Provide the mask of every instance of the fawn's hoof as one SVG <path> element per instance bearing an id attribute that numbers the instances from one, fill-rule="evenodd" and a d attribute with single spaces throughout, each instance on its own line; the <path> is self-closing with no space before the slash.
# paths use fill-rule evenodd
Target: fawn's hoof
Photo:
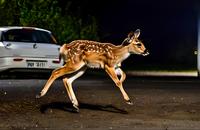
<path id="1" fill-rule="evenodd" d="M 38 99 L 42 97 L 41 94 L 37 94 L 36 97 Z"/>
<path id="2" fill-rule="evenodd" d="M 76 112 L 79 113 L 79 107 L 77 105 L 73 105 L 73 107 L 74 107 Z"/>
<path id="3" fill-rule="evenodd" d="M 133 102 L 130 100 L 129 100 L 125 102 L 129 105 L 133 105 Z"/>

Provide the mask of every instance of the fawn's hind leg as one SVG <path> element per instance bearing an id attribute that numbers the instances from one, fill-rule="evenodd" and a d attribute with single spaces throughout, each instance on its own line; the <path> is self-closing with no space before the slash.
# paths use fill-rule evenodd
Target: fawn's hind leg
<path id="1" fill-rule="evenodd" d="M 86 69 L 86 67 L 82 67 L 84 68 L 82 69 L 77 73 L 69 78 L 63 78 L 63 82 L 66 89 L 69 97 L 74 107 L 77 111 L 78 113 L 79 109 L 78 107 L 79 105 L 77 99 L 73 90 L 72 85 L 73 81 L 77 79 L 78 78 L 83 75 Z"/>
<path id="2" fill-rule="evenodd" d="M 75 72 L 84 66 L 84 64 L 85 63 L 81 62 L 78 64 L 72 64 L 70 63 L 66 64 L 60 68 L 57 69 L 53 71 L 50 77 L 42 90 L 36 97 L 37 98 L 39 98 L 45 95 L 49 89 L 51 85 L 54 81 L 55 80 L 60 77 L 65 75 L 68 74 Z"/>

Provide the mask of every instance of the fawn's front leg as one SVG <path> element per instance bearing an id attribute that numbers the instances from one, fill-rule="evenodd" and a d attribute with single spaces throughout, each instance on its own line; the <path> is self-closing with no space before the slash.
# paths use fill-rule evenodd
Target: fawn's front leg
<path id="1" fill-rule="evenodd" d="M 115 73 L 119 76 L 120 76 L 120 82 L 122 82 L 123 83 L 126 78 L 126 74 L 122 71 L 122 69 L 118 67 L 118 68 L 115 69 Z"/>
<path id="2" fill-rule="evenodd" d="M 115 71 L 114 67 L 110 67 L 106 65 L 105 66 L 105 70 L 114 82 L 115 82 L 116 86 L 118 86 L 123 96 L 126 101 L 127 104 L 132 105 L 133 104 L 130 99 L 128 95 L 125 91 L 123 87 L 122 82 L 124 80 L 119 80 Z"/>

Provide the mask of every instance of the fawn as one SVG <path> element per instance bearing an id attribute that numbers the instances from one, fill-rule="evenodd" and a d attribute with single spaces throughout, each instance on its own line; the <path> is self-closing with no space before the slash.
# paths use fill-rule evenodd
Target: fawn
<path id="1" fill-rule="evenodd" d="M 122 84 L 126 77 L 126 74 L 122 71 L 121 66 L 121 62 L 128 58 L 131 54 L 136 54 L 145 56 L 149 54 L 147 50 L 144 45 L 138 38 L 140 34 L 140 30 L 138 28 L 135 32 L 131 32 L 129 33 L 127 38 L 125 39 L 121 45 L 117 45 L 117 46 L 110 43 L 102 43 L 94 41 L 84 40 L 75 40 L 68 44 L 64 44 L 60 49 L 60 53 L 65 63 L 63 66 L 53 71 L 49 79 L 39 95 L 36 96 L 36 98 L 39 98 L 45 95 L 53 82 L 58 78 L 62 76 L 63 76 L 63 82 L 66 89 L 69 97 L 74 107 L 77 111 L 78 112 L 79 111 L 78 102 L 73 90 L 72 86 L 72 82 L 76 79 L 82 75 L 83 75 L 87 68 L 99 68 L 104 69 L 119 88 L 123 96 L 123 97 L 128 104 L 132 105 L 132 103 L 128 95 L 125 91 Z M 67 75 L 70 74 L 70 76 Z M 117 77 L 120 76 L 120 78 Z"/>

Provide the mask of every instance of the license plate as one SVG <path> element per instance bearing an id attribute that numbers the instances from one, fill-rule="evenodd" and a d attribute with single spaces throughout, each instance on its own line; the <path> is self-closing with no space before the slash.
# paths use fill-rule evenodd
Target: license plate
<path id="1" fill-rule="evenodd" d="M 47 64 L 47 62 L 43 61 L 27 61 L 27 67 L 30 68 L 45 68 Z"/>

